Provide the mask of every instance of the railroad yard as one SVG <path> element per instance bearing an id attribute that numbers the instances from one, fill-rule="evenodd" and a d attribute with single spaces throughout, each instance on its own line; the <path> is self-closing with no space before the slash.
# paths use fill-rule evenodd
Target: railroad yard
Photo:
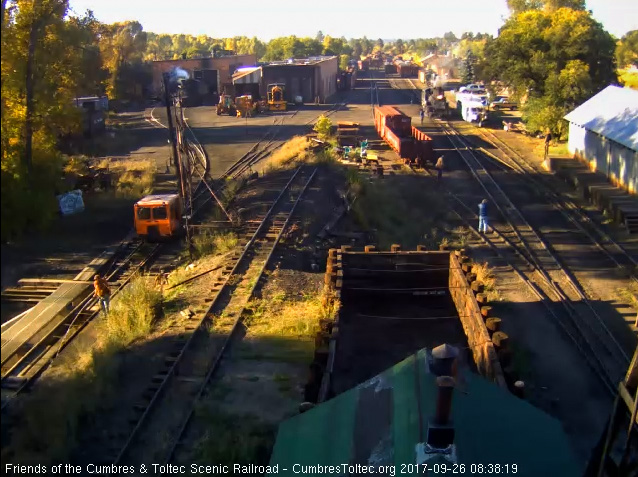
<path id="1" fill-rule="evenodd" d="M 499 122 L 480 129 L 452 114 L 449 119 L 420 118 L 422 82 L 372 67 L 358 76 L 354 88 L 336 93 L 329 104 L 303 104 L 286 111 L 241 118 L 216 114 L 215 106 L 183 107 L 185 152 L 191 158 L 193 197 L 189 218 L 194 235 L 191 255 L 184 241 L 148 245 L 133 236 L 131 202 L 118 206 L 126 220 L 112 217 L 100 224 L 95 239 L 46 254 L 33 249 L 19 251 L 20 267 L 10 260 L 11 248 L 3 248 L 3 286 L 19 290 L 32 301 L 18 310 L 39 310 L 32 324 L 3 318 L 2 338 L 3 448 L 14 461 L 116 464 L 268 463 L 279 423 L 299 413 L 299 406 L 332 398 L 379 374 L 420 349 L 449 342 L 463 350 L 463 367 L 480 370 L 474 343 L 448 277 L 450 264 L 467 265 L 480 284 L 475 306 L 506 339 L 510 358 L 497 366 L 502 387 L 514 391 L 514 382 L 524 382 L 524 399 L 561 421 L 578 462 L 584 466 L 605 428 L 619 381 L 623 379 L 636 348 L 636 310 L 622 296 L 637 290 L 638 239 L 591 204 L 557 174 L 546 170 L 531 149 L 543 142 L 504 131 Z M 114 309 L 142 279 L 152 284 L 155 311 L 144 332 L 116 344 L 103 336 L 108 328 L 91 293 L 93 276 L 99 268 L 112 284 Z M 178 189 L 167 138 L 168 117 L 164 104 L 152 103 L 142 111 L 127 114 L 137 119 L 122 133 L 135 139 L 122 157 L 149 157 L 164 174 L 158 174 L 159 190 Z M 406 163 L 376 134 L 374 107 L 392 106 L 411 119 L 411 125 L 431 138 L 432 156 L 420 166 Z M 368 141 L 368 161 L 338 160 L 312 130 L 322 115 L 337 123 L 357 123 L 360 138 Z M 346 268 L 331 283 L 348 276 L 340 298 L 328 284 L 336 258 Z M 478 232 L 478 204 L 485 198 L 491 207 L 489 232 Z M 434 164 L 442 154 L 446 161 L 441 180 L 437 180 Z M 293 151 L 288 141 L 300 136 L 314 139 L 295 140 L 304 146 Z M 49 426 L 40 426 L 37 419 L 50 411 Z M 445 254 L 426 259 L 414 254 L 427 251 Z M 337 334 L 336 351 L 329 351 L 330 336 Z M 53 300 L 65 286 L 64 304 Z M 422 295 L 410 292 L 420 279 Z M 43 325 L 56 305 L 55 319 Z"/>

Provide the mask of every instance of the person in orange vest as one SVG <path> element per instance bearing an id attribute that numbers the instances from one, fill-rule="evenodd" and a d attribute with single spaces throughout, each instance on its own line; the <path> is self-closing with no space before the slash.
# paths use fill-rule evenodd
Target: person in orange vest
<path id="1" fill-rule="evenodd" d="M 108 282 L 97 273 L 94 278 L 94 293 L 98 300 L 103 311 L 105 316 L 109 313 L 110 298 L 110 289 L 107 283 Z"/>

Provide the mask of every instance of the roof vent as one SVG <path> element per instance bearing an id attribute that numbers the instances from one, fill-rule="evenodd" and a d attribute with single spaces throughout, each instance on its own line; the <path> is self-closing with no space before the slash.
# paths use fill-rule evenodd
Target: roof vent
<path id="1" fill-rule="evenodd" d="M 433 349 L 431 353 L 431 358 L 430 369 L 433 374 L 437 376 L 452 376 L 455 374 L 453 370 L 455 362 L 460 354 L 458 348 L 448 344 L 443 344 Z"/>

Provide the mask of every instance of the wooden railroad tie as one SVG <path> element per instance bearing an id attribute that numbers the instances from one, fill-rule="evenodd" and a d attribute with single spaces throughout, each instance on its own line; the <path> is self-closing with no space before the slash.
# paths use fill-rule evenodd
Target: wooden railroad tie
<path id="1" fill-rule="evenodd" d="M 483 306 L 480 308 L 481 314 L 483 317 L 485 319 L 490 317 L 493 309 L 491 306 Z"/>
<path id="2" fill-rule="evenodd" d="M 475 281 L 471 283 L 471 288 L 475 295 L 483 292 L 484 290 L 484 285 L 477 281 Z"/>

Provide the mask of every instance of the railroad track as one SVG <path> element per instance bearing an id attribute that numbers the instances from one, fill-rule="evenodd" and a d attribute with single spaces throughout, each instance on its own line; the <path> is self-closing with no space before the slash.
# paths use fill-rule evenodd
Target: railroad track
<path id="1" fill-rule="evenodd" d="M 494 178 L 495 173 L 487 170 L 485 163 L 461 137 L 459 133 L 441 121 L 441 126 L 473 176 L 502 216 L 505 227 L 497 229 L 493 227 L 496 237 L 481 236 L 514 270 L 519 277 L 543 303 L 561 328 L 574 343 L 592 369 L 611 393 L 615 392 L 615 385 L 626 369 L 629 358 L 590 302 L 581 286 L 561 263 L 545 243 L 537 230 L 532 227 Z M 453 194 L 457 212 L 467 217 L 469 212 L 474 217 L 473 207 L 469 207 L 459 196 Z M 502 180 L 512 174 L 499 176 Z"/>
<path id="2" fill-rule="evenodd" d="M 53 362 L 61 352 L 101 311 L 89 285 L 87 295 L 74 305 L 67 315 L 58 319 L 54 318 L 39 330 L 34 330 L 27 340 L 14 350 L 5 354 L 2 363 L 1 388 L 2 392 L 2 410 L 20 394 L 29 388 Z M 129 283 L 132 278 L 143 271 L 150 272 L 152 267 L 163 268 L 170 267 L 169 256 L 161 256 L 167 247 L 163 244 L 146 244 L 136 238 L 128 238 L 122 242 L 107 266 L 101 273 L 106 277 L 112 289 L 112 299 Z M 38 302 L 53 292 L 57 287 L 52 287 L 49 280 L 25 280 L 26 287 L 20 293 L 20 288 L 8 290 L 7 299 L 27 299 L 31 302 Z M 201 169 L 196 189 L 204 183 L 209 164 L 208 156 L 190 128 L 184 120 L 187 132 L 192 136 L 192 140 L 186 142 L 193 172 Z M 19 319 L 4 323 L 2 329 L 3 334 L 10 329 L 18 336 L 14 327 L 23 327 L 26 334 L 29 324 L 22 323 Z M 153 108 L 149 121 L 157 127 L 166 128 L 153 114 Z"/>
<path id="3" fill-rule="evenodd" d="M 316 173 L 316 169 L 300 166 L 289 178 L 267 213 L 260 220 L 248 222 L 246 242 L 241 253 L 232 257 L 224 270 L 221 281 L 216 284 L 214 297 L 206 312 L 199 316 L 193 316 L 185 328 L 177 330 L 174 349 L 166 357 L 164 366 L 151 381 L 140 402 L 134 405 L 133 411 L 132 428 L 112 460 L 115 464 L 153 462 L 169 462 L 178 450 L 188 428 L 197 403 L 206 392 L 225 355 L 236 339 L 246 313 L 246 307 L 261 285 L 261 280 L 280 239 L 285 232 L 296 207 Z M 171 440 L 168 444 L 157 436 L 171 435 Z"/>
<path id="4" fill-rule="evenodd" d="M 534 185 L 533 191 L 549 202 L 584 235 L 621 271 L 628 272 L 629 277 L 633 282 L 638 284 L 638 279 L 632 271 L 638 266 L 638 261 L 621 245 L 615 241 L 572 201 L 566 197 L 559 195 L 542 179 L 538 178 L 539 171 L 529 163 L 516 151 L 490 131 L 486 129 L 480 128 L 479 133 L 485 140 L 502 153 L 502 158 L 492 156 L 485 150 L 485 157 L 501 169 L 508 168 Z"/>
<path id="5" fill-rule="evenodd" d="M 88 295 L 83 298 L 61 319 L 54 319 L 29 336 L 28 340 L 11 353 L 7 353 L 3 359 L 1 380 L 2 392 L 2 410 L 8 405 L 21 393 L 28 389 L 51 364 L 59 354 L 100 312 L 97 300 L 92 293 L 92 287 L 88 284 Z M 135 238 L 122 243 L 107 267 L 102 273 L 107 279 L 112 290 L 112 297 L 116 296 L 134 277 L 144 271 L 149 271 L 152 264 L 159 268 L 167 266 L 167 263 L 158 263 L 163 248 L 162 244 L 148 245 Z M 24 324 L 17 320 L 2 326 L 3 334 L 11 328 L 13 332 L 19 331 L 13 327 L 22 327 L 27 332 L 28 323 Z"/>

